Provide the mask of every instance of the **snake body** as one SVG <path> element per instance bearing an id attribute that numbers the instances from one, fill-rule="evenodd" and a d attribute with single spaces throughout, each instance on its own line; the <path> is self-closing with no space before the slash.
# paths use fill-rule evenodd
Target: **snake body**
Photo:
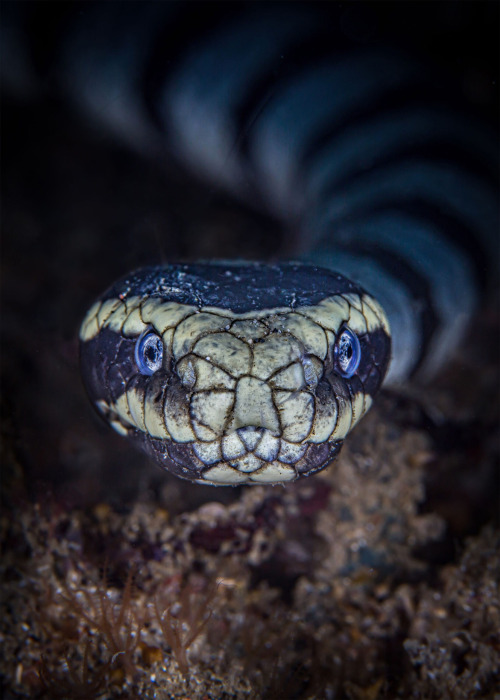
<path id="1" fill-rule="evenodd" d="M 298 231 L 297 262 L 277 265 L 229 263 L 175 264 L 136 271 L 116 283 L 91 307 L 80 329 L 82 375 L 92 402 L 113 428 L 143 448 L 156 462 L 182 478 L 210 484 L 280 483 L 317 472 L 332 461 L 349 431 L 367 411 L 382 383 L 395 384 L 413 377 L 433 378 L 460 342 L 478 305 L 488 259 L 496 258 L 498 217 L 495 145 L 486 129 L 458 110 L 433 83 L 428 68 L 396 52 L 378 48 L 336 50 L 333 29 L 318 9 L 287 3 L 246 5 L 109 3 L 73 16 L 61 42 L 58 80 L 85 109 L 143 151 L 155 151 L 167 145 L 180 161 L 241 197 L 258 202 Z"/>

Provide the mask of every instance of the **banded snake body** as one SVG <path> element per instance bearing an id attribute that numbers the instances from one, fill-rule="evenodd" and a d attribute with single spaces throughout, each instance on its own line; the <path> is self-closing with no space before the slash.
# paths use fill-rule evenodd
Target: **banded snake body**
<path id="1" fill-rule="evenodd" d="M 477 306 L 486 260 L 497 257 L 498 204 L 495 180 L 498 159 L 490 136 L 480 123 L 460 112 L 437 91 L 427 68 L 399 53 L 371 47 L 337 51 L 333 35 L 318 9 L 290 3 L 245 5 L 222 11 L 208 2 L 191 11 L 175 3 L 112 3 L 90 8 L 71 20 L 71 30 L 65 29 L 58 80 L 88 112 L 143 151 L 154 152 L 161 141 L 185 164 L 241 197 L 258 201 L 300 233 L 296 262 L 273 264 L 230 262 L 175 264 L 138 270 L 117 281 L 89 310 L 80 329 L 82 375 L 92 403 L 113 428 L 144 449 L 157 463 L 182 478 L 209 484 L 276 484 L 312 474 L 326 467 L 339 451 L 345 437 L 368 409 L 383 382 L 394 385 L 414 376 L 425 379 L 435 376 L 460 341 Z"/>

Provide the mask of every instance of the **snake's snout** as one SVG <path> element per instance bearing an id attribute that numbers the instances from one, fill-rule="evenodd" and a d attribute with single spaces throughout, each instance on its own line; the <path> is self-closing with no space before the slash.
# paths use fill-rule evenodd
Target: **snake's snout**
<path id="1" fill-rule="evenodd" d="M 236 387 L 234 408 L 232 414 L 232 419 L 228 427 L 228 432 L 243 430 L 243 434 L 250 435 L 252 430 L 259 429 L 265 429 L 275 436 L 279 436 L 281 431 L 280 426 L 279 416 L 274 404 L 271 388 L 268 383 L 254 377 L 243 377 L 238 382 Z"/>

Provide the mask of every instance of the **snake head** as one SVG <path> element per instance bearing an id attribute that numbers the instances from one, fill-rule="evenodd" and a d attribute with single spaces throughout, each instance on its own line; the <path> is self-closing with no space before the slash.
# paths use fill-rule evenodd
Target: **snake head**
<path id="1" fill-rule="evenodd" d="M 89 310 L 80 330 L 82 375 L 93 405 L 117 432 L 128 437 L 163 467 L 183 478 L 216 485 L 271 484 L 293 480 L 322 470 L 336 457 L 347 434 L 368 409 L 384 378 L 390 358 L 390 333 L 384 312 L 372 297 L 340 275 L 318 267 L 291 263 L 279 265 L 216 263 L 144 268 L 120 280 Z"/>

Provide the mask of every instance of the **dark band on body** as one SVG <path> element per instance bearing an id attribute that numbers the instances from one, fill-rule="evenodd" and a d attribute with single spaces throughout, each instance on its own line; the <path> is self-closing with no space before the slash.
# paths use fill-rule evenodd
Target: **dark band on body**
<path id="1" fill-rule="evenodd" d="M 402 282 L 412 298 L 412 308 L 416 313 L 419 322 L 420 334 L 418 349 L 410 376 L 414 375 L 419 369 L 425 359 L 430 342 L 435 332 L 440 325 L 439 317 L 436 312 L 429 284 L 426 277 L 415 269 L 406 258 L 382 245 L 365 241 L 355 241 L 344 244 L 340 243 L 338 247 L 345 252 L 372 260 L 392 278 Z"/>
<path id="2" fill-rule="evenodd" d="M 290 45 L 283 48 L 282 57 L 278 57 L 267 66 L 259 76 L 248 82 L 248 89 L 234 112 L 235 133 L 239 134 L 238 151 L 241 156 L 248 159 L 250 150 L 252 127 L 267 104 L 273 97 L 277 90 L 290 83 L 308 69 L 315 68 L 326 59 L 332 59 L 342 48 L 341 34 L 337 32 L 335 41 L 333 41 L 330 29 L 321 28 L 306 38 L 298 37 Z M 332 45 L 335 45 L 335 52 L 332 51 Z"/>
<path id="3" fill-rule="evenodd" d="M 456 167 L 469 175 L 477 177 L 484 181 L 484 185 L 494 186 L 497 175 L 493 166 L 483 158 L 483 154 L 477 154 L 467 142 L 461 143 L 455 140 L 450 143 L 443 136 L 433 138 L 432 134 L 424 141 L 419 140 L 422 135 L 416 134 L 413 141 L 403 147 L 388 147 L 385 152 L 370 158 L 368 163 L 364 162 L 361 152 L 359 168 L 354 161 L 354 167 L 346 168 L 345 174 L 335 178 L 330 184 L 326 183 L 323 187 L 328 191 L 343 190 L 356 185 L 358 179 L 364 175 L 377 171 L 383 174 L 383 169 L 398 165 L 400 165 L 403 178 L 408 162 L 439 163 L 448 166 Z"/>
<path id="4" fill-rule="evenodd" d="M 459 215 L 445 210 L 446 203 L 435 203 L 423 198 L 415 198 L 411 194 L 407 196 L 395 197 L 381 199 L 377 202 L 364 207 L 355 215 L 348 213 L 349 226 L 354 228 L 356 221 L 368 221 L 371 215 L 386 213 L 405 214 L 423 224 L 430 224 L 438 230 L 437 235 L 453 249 L 462 250 L 465 258 L 471 263 L 471 270 L 474 276 L 474 282 L 480 291 L 485 292 L 488 286 L 488 271 L 491 267 L 486 250 L 478 239 L 475 230 L 458 217 Z M 340 225 L 338 218 L 335 225 Z M 333 188 L 331 192 L 335 192 L 337 188 Z"/>
<path id="5" fill-rule="evenodd" d="M 449 101 L 434 87 L 427 84 L 425 76 L 419 76 L 411 75 L 406 83 L 381 89 L 377 94 L 372 95 L 352 108 L 346 113 L 342 113 L 322 130 L 317 130 L 309 143 L 304 144 L 297 166 L 297 171 L 306 173 L 311 165 L 324 149 L 337 140 L 342 138 L 344 132 L 353 128 L 372 127 L 374 119 L 379 119 L 403 108 L 410 113 L 412 108 L 416 110 L 433 105 L 439 107 L 450 106 Z"/>
<path id="6" fill-rule="evenodd" d="M 160 110 L 161 98 L 169 81 L 179 68 L 179 65 L 191 46 L 195 46 L 206 37 L 211 35 L 219 26 L 229 24 L 230 20 L 242 12 L 242 7 L 237 3 L 190 2 L 178 4 L 177 14 L 161 26 L 152 40 L 152 47 L 136 86 L 142 95 L 145 106 L 154 124 L 160 131 L 165 132 L 167 126 L 163 115 Z"/>

